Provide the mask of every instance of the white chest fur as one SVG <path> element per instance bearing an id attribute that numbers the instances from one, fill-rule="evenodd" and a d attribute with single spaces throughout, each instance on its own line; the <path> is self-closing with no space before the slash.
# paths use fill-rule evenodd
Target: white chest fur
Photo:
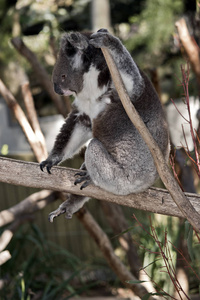
<path id="1" fill-rule="evenodd" d="M 101 113 L 110 102 L 110 98 L 106 97 L 99 98 L 107 91 L 108 87 L 104 85 L 101 89 L 98 85 L 98 78 L 100 71 L 99 71 L 93 66 L 91 66 L 88 72 L 84 74 L 83 79 L 83 87 L 82 91 L 78 94 L 74 101 L 74 103 L 79 110 L 80 113 L 83 113 L 87 114 L 90 118 L 92 120 L 97 117 L 99 113 Z"/>

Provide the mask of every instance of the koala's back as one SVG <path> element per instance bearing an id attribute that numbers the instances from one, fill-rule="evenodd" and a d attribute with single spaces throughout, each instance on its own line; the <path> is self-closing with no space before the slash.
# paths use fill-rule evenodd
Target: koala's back
<path id="1" fill-rule="evenodd" d="M 126 113 L 116 92 L 117 91 L 113 91 L 112 103 L 100 114 L 98 118 L 93 121 L 93 136 L 100 141 L 115 160 L 119 163 L 119 167 L 124 169 L 125 176 L 127 176 L 126 181 L 123 179 L 121 183 L 120 174 L 116 175 L 114 187 L 115 190 L 111 190 L 112 193 L 118 188 L 122 194 L 128 194 L 134 192 L 141 192 L 154 183 L 158 175 L 154 163 L 153 158 L 146 144 L 141 136 L 130 120 Z M 169 148 L 168 145 L 169 141 L 167 124 L 162 106 L 156 92 L 151 83 L 145 74 L 141 71 L 145 85 L 144 91 L 140 97 L 135 102 L 133 98 L 134 105 L 155 140 L 158 144 L 167 160 L 168 157 Z M 115 171 L 117 174 L 117 169 Z"/>

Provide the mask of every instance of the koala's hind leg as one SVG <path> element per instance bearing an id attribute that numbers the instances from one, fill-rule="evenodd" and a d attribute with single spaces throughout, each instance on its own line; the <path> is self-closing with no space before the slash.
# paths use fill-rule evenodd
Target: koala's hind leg
<path id="1" fill-rule="evenodd" d="M 68 199 L 61 204 L 57 209 L 49 214 L 49 221 L 52 223 L 55 217 L 57 217 L 60 215 L 65 213 L 67 215 L 65 216 L 67 219 L 71 219 L 73 214 L 77 212 L 80 208 L 82 208 L 85 203 L 89 200 L 89 197 L 85 197 L 77 195 L 70 194 Z"/>
<path id="2" fill-rule="evenodd" d="M 126 176 L 126 171 L 124 167 L 114 159 L 99 140 L 94 138 L 89 144 L 85 154 L 85 161 L 86 167 L 91 179 L 94 183 L 96 185 L 106 190 L 115 194 L 123 195 L 128 194 L 126 186 L 128 183 L 128 176 Z"/>

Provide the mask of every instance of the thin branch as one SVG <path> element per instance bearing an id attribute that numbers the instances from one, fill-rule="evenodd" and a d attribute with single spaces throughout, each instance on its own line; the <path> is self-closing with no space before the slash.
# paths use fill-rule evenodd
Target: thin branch
<path id="1" fill-rule="evenodd" d="M 34 102 L 30 89 L 29 83 L 27 82 L 22 85 L 22 92 L 24 101 L 26 108 L 29 121 L 34 132 L 39 142 L 43 152 L 43 156 L 46 157 L 48 156 L 45 139 L 40 127 L 40 126 L 36 112 Z"/>
<path id="2" fill-rule="evenodd" d="M 4 84 L 0 78 L 0 92 L 7 103 L 8 107 L 12 110 L 24 133 L 36 157 L 40 162 L 44 158 L 46 158 L 44 155 L 39 142 L 28 121 L 23 111 L 19 105 L 14 97 Z"/>
<path id="3" fill-rule="evenodd" d="M 0 267 L 2 265 L 10 259 L 11 259 L 11 255 L 9 251 L 7 250 L 6 250 L 0 253 Z"/>
<path id="4" fill-rule="evenodd" d="M 190 35 L 185 21 L 184 18 L 183 18 L 178 21 L 175 24 L 177 28 L 179 36 L 186 53 L 191 64 L 193 70 L 196 75 L 199 86 L 200 84 L 200 68 L 199 49 L 198 47 Z"/>
<path id="5" fill-rule="evenodd" d="M 4 226 L 10 223 L 15 221 L 19 218 L 23 217 L 25 215 L 34 213 L 39 210 L 43 209 L 46 205 L 58 199 L 60 193 L 58 192 L 54 192 L 47 190 L 43 190 L 39 192 L 37 192 L 29 196 L 25 199 L 24 200 L 8 209 L 4 210 L 0 212 L 0 227 Z"/>
<path id="6" fill-rule="evenodd" d="M 55 104 L 59 113 L 65 116 L 67 114 L 65 106 L 64 106 L 60 96 L 56 95 L 54 91 L 50 80 L 49 75 L 43 67 L 39 62 L 36 56 L 24 43 L 21 38 L 17 37 L 11 40 L 11 41 L 13 45 L 18 51 L 21 55 L 25 57 L 31 65 L 40 83 L 49 95 L 52 100 Z"/>
<path id="7" fill-rule="evenodd" d="M 192 225 L 197 230 L 200 232 L 200 216 L 198 212 L 194 208 L 184 194 L 173 176 L 166 162 L 160 149 L 142 120 L 139 115 L 135 108 L 131 102 L 122 80 L 114 61 L 109 52 L 106 48 L 101 48 L 106 60 L 114 82 L 116 88 L 125 110 L 130 119 L 141 135 L 144 140 L 148 146 L 154 159 L 154 162 L 161 179 L 166 187 L 170 193 L 174 201 L 182 213 Z"/>
<path id="8" fill-rule="evenodd" d="M 28 162 L 0 157 L 0 181 L 12 184 L 58 191 L 81 195 L 107 201 L 134 208 L 161 214 L 182 217 L 183 215 L 172 199 L 168 191 L 156 188 L 151 188 L 144 192 L 137 194 L 132 194 L 125 196 L 119 196 L 105 191 L 94 185 L 90 185 L 81 191 L 80 187 L 74 184 L 74 176 L 77 171 L 78 170 L 64 167 L 53 167 L 51 175 L 45 172 L 41 172 L 38 163 Z M 200 212 L 200 195 L 186 193 L 186 195 L 198 212 Z"/>

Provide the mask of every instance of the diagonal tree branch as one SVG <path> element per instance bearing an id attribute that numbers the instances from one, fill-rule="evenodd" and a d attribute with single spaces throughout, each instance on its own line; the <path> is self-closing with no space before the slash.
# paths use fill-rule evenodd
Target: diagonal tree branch
<path id="1" fill-rule="evenodd" d="M 174 201 L 182 213 L 182 214 L 191 224 L 194 228 L 200 232 L 200 215 L 195 209 L 182 191 L 177 182 L 173 176 L 164 158 L 160 149 L 142 120 L 139 115 L 134 106 L 131 102 L 122 80 L 118 70 L 112 57 L 110 54 L 108 49 L 102 48 L 103 53 L 110 71 L 111 75 L 120 98 L 126 112 L 132 122 L 137 129 L 148 146 L 154 159 L 154 162 L 161 179 L 168 190 Z"/>
<path id="2" fill-rule="evenodd" d="M 47 92 L 57 108 L 58 112 L 63 115 L 66 116 L 66 108 L 63 103 L 60 96 L 56 94 L 55 94 L 48 74 L 44 68 L 39 62 L 35 54 L 24 44 L 23 40 L 19 37 L 14 37 L 11 41 L 13 45 L 21 55 L 25 57 L 31 65 L 40 82 L 41 85 Z"/>
<path id="3" fill-rule="evenodd" d="M 176 22 L 175 25 L 178 31 L 179 36 L 182 44 L 189 60 L 191 64 L 193 70 L 196 76 L 199 87 L 200 85 L 200 67 L 199 48 L 197 44 L 196 44 L 194 39 L 191 37 L 189 32 L 187 26 L 186 22 L 184 18 L 182 18 Z"/>
<path id="4" fill-rule="evenodd" d="M 38 161 L 40 161 L 44 158 L 45 160 L 46 156 L 45 153 L 38 139 L 30 125 L 23 111 L 12 94 L 7 88 L 4 84 L 0 78 L 0 94 L 2 95 L 6 102 L 8 106 L 13 112 L 23 131 Z"/>
<path id="5" fill-rule="evenodd" d="M 47 152 L 45 139 L 43 134 L 41 130 L 37 115 L 35 108 L 33 97 L 31 93 L 29 82 L 24 82 L 26 83 L 22 84 L 22 92 L 25 105 L 28 117 L 28 119 L 33 130 L 39 142 L 45 157 L 49 156 L 48 155 L 48 152 Z"/>

